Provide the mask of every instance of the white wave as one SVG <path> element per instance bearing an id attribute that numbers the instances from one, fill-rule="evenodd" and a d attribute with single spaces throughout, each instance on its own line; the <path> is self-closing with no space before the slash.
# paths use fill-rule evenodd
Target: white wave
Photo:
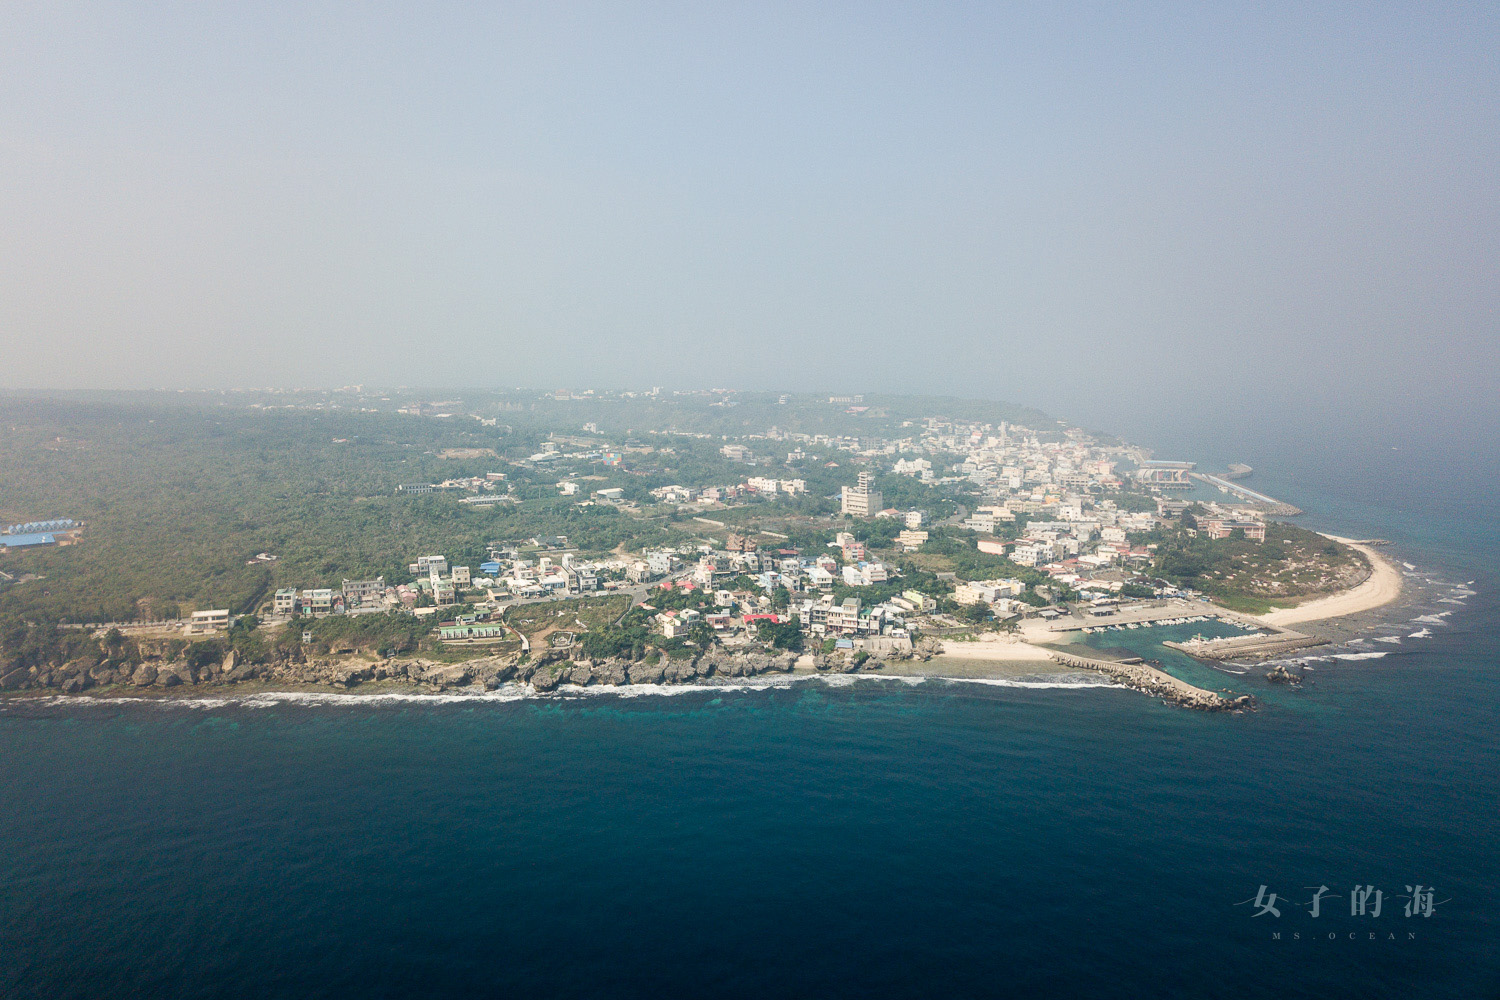
<path id="1" fill-rule="evenodd" d="M 1444 625 L 1449 624 L 1444 620 L 1442 615 L 1424 615 L 1413 618 L 1412 621 L 1428 624 Z"/>
<path id="2" fill-rule="evenodd" d="M 1477 596 L 1478 592 L 1473 590 L 1462 587 L 1458 587 L 1451 590 L 1451 595 L 1457 597 L 1468 597 Z"/>
<path id="3" fill-rule="evenodd" d="M 133 695 L 94 696 L 90 695 L 42 695 L 22 698 L 29 704 L 53 705 L 148 706 L 167 708 L 214 709 L 234 706 L 259 708 L 290 704 L 309 705 L 361 705 L 412 702 L 439 704 L 472 701 L 504 702 L 520 700 L 528 696 L 527 691 L 515 685 L 507 685 L 496 691 L 465 690 L 439 693 L 396 692 L 355 693 L 304 691 L 264 691 L 209 695 L 190 693 L 160 697 Z"/>
<path id="4" fill-rule="evenodd" d="M 1077 680 L 1065 680 L 1061 679 L 1050 681 L 998 678 L 935 677 L 926 679 L 952 684 L 975 684 L 989 686 L 1034 689 L 1069 689 L 1118 688 L 1128 690 L 1122 686 L 1088 677 L 1082 677 Z"/>
<path id="5" fill-rule="evenodd" d="M 1433 634 L 1429 628 L 1424 628 L 1416 632 L 1412 633 L 1407 636 L 1409 638 L 1425 638 L 1429 637 Z"/>
<path id="6" fill-rule="evenodd" d="M 1384 657 L 1388 655 L 1388 651 L 1369 651 L 1365 652 L 1334 654 L 1333 658 L 1340 660 L 1360 660 L 1380 658 Z"/>
<path id="7" fill-rule="evenodd" d="M 397 704 L 507 703 L 526 700 L 563 700 L 602 697 L 673 697 L 701 693 L 724 693 L 788 688 L 796 684 L 819 682 L 830 688 L 847 688 L 864 681 L 893 683 L 915 686 L 928 682 L 947 684 L 973 684 L 1038 689 L 1069 688 L 1105 688 L 1118 686 L 1093 674 L 1060 674 L 1054 679 L 952 677 L 933 675 L 819 674 L 773 674 L 727 681 L 690 684 L 560 685 L 551 692 L 539 692 L 529 684 L 510 682 L 495 690 L 472 688 L 429 693 L 384 691 L 361 693 L 309 691 L 260 691 L 211 695 L 186 692 L 170 696 L 114 695 L 109 696 L 48 694 L 23 695 L 0 702 L 0 712 L 8 703 L 49 706 L 147 706 L 164 708 L 219 709 L 230 707 L 268 708 L 286 704 L 312 707 Z"/>
<path id="8" fill-rule="evenodd" d="M 1406 562 L 1401 563 L 1406 569 L 1411 570 L 1415 570 L 1417 567 L 1413 564 Z"/>
<path id="9" fill-rule="evenodd" d="M 1401 636 L 1386 636 L 1374 638 L 1373 641 L 1386 643 L 1397 644 L 1401 642 Z"/>

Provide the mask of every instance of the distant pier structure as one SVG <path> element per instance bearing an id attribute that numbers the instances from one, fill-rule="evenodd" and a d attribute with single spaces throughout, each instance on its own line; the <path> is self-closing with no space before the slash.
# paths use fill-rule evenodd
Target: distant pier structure
<path id="1" fill-rule="evenodd" d="M 1295 516 L 1302 513 L 1301 509 L 1268 496 L 1234 482 L 1223 476 L 1193 472 L 1190 477 L 1234 495 L 1240 499 L 1259 506 L 1268 514 L 1275 516 Z"/>

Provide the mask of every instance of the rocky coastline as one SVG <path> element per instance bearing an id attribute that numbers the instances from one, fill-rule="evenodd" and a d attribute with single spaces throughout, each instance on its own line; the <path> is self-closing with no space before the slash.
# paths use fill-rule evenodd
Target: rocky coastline
<path id="1" fill-rule="evenodd" d="M 687 658 L 658 658 L 653 661 L 620 659 L 571 659 L 561 650 L 535 658 L 522 654 L 483 656 L 458 662 L 444 662 L 415 657 L 376 659 L 357 657 L 305 657 L 298 650 L 261 662 L 246 662 L 231 652 L 215 662 L 194 664 L 178 656 L 169 644 L 140 643 L 137 656 L 127 660 L 78 659 L 64 663 L 14 669 L 0 676 L 0 692 L 49 691 L 65 694 L 143 692 L 171 692 L 223 688 L 245 683 L 352 691 L 364 685 L 400 685 L 427 693 L 477 689 L 494 690 L 507 683 L 526 684 L 538 692 L 552 692 L 562 685 L 603 686 L 692 684 L 714 679 L 735 679 L 775 673 L 789 674 L 800 664 L 822 673 L 876 673 L 886 665 L 882 659 L 762 650 L 726 650 L 718 647 Z M 905 656 L 927 660 L 936 650 L 936 644 L 927 644 Z"/>

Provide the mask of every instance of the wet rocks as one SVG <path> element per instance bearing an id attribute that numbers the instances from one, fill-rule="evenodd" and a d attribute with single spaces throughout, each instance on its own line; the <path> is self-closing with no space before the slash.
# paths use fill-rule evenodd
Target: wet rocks
<path id="1" fill-rule="evenodd" d="M 1266 674 L 1266 679 L 1271 683 L 1296 685 L 1303 683 L 1303 677 L 1299 674 L 1289 671 L 1285 664 L 1279 664 Z"/>

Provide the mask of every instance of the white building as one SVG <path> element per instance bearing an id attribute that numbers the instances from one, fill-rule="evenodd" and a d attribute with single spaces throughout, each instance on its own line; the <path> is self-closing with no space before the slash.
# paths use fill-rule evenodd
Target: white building
<path id="1" fill-rule="evenodd" d="M 844 514 L 856 517 L 871 517 L 883 508 L 883 498 L 881 493 L 873 489 L 873 479 L 869 472 L 860 472 L 858 478 L 857 485 L 853 487 L 843 487 L 841 509 Z"/>

